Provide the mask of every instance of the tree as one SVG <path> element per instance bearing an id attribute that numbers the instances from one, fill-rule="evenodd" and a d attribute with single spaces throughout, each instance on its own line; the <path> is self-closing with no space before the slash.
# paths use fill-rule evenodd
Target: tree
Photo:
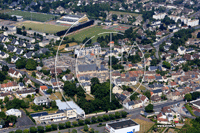
<path id="1" fill-rule="evenodd" d="M 77 133 L 77 131 L 78 130 L 74 129 L 73 128 L 72 133 Z"/>
<path id="2" fill-rule="evenodd" d="M 130 99 L 132 100 L 136 100 L 138 95 L 140 94 L 136 92 L 135 93 L 131 95 Z"/>
<path id="3" fill-rule="evenodd" d="M 37 62 L 32 59 L 28 59 L 25 67 L 26 67 L 27 70 L 35 70 L 37 66 Z"/>
<path id="4" fill-rule="evenodd" d="M 84 131 L 87 132 L 89 128 L 88 127 L 86 124 L 84 127 Z"/>
<path id="5" fill-rule="evenodd" d="M 151 95 L 150 91 L 148 90 L 144 92 L 144 94 L 149 100 L 151 96 Z"/>
<path id="6" fill-rule="evenodd" d="M 52 94 L 52 89 L 50 88 L 46 91 L 48 94 Z"/>
<path id="7" fill-rule="evenodd" d="M 91 119 L 92 123 L 96 123 L 97 119 L 94 115 Z"/>
<path id="8" fill-rule="evenodd" d="M 52 129 L 51 125 L 46 125 L 48 126 L 45 126 L 46 131 L 51 131 Z"/>
<path id="9" fill-rule="evenodd" d="M 97 119 L 99 122 L 102 122 L 103 120 L 102 116 L 98 116 Z"/>
<path id="10" fill-rule="evenodd" d="M 90 119 L 88 118 L 86 119 L 85 120 L 85 124 L 90 124 Z"/>
<path id="11" fill-rule="evenodd" d="M 153 105 L 151 104 L 147 105 L 145 108 L 145 112 L 153 112 Z"/>
<path id="12" fill-rule="evenodd" d="M 57 130 L 57 124 L 51 124 L 52 130 Z"/>
<path id="13" fill-rule="evenodd" d="M 6 96 L 4 99 L 4 103 L 7 103 L 9 100 L 10 99 Z"/>
<path id="14" fill-rule="evenodd" d="M 192 100 L 192 96 L 189 92 L 189 94 L 186 94 L 184 98 L 186 99 L 184 100 L 191 101 Z"/>
<path id="15" fill-rule="evenodd" d="M 9 115 L 7 118 L 7 120 L 11 123 L 15 123 L 17 121 L 17 117 L 13 115 Z"/>
<path id="16" fill-rule="evenodd" d="M 5 73 L 1 72 L 0 73 L 0 82 L 3 82 L 6 78 L 6 77 Z"/>
<path id="17" fill-rule="evenodd" d="M 84 125 L 84 120 L 80 120 L 82 119 L 78 120 L 78 124 L 81 126 Z"/>
<path id="18" fill-rule="evenodd" d="M 109 114 L 109 118 L 110 120 L 114 120 L 115 119 L 115 115 L 113 114 Z"/>
<path id="19" fill-rule="evenodd" d="M 30 127 L 30 133 L 37 133 L 37 128 L 35 127 Z"/>
<path id="20" fill-rule="evenodd" d="M 20 59 L 18 59 L 15 64 L 16 64 L 16 68 L 20 69 L 25 68 L 26 64 L 26 59 L 22 58 Z"/>
<path id="21" fill-rule="evenodd" d="M 89 132 L 90 133 L 94 133 L 94 129 L 92 127 Z"/>
<path id="22" fill-rule="evenodd" d="M 44 127 L 42 126 L 38 126 L 37 129 L 38 129 L 38 133 L 44 133 Z"/>
<path id="23" fill-rule="evenodd" d="M 165 61 L 163 61 L 163 67 L 164 67 L 168 69 L 172 68 L 171 67 L 171 64 L 169 62 Z"/>
<path id="24" fill-rule="evenodd" d="M 71 121 L 70 123 L 69 121 L 65 123 L 65 127 L 68 128 L 72 127 L 71 126 Z"/>
<path id="25" fill-rule="evenodd" d="M 9 69 L 10 68 L 6 65 L 3 65 L 2 70 L 3 71 L 7 72 Z"/>
<path id="26" fill-rule="evenodd" d="M 107 121 L 109 120 L 109 116 L 105 114 L 104 113 L 103 118 L 106 122 Z"/>
<path id="27" fill-rule="evenodd" d="M 51 106 L 53 109 L 57 109 L 59 107 L 56 105 L 56 101 L 54 100 L 55 101 L 51 101 Z"/>
<path id="28" fill-rule="evenodd" d="M 58 124 L 59 129 L 64 129 L 65 128 L 65 124 L 63 123 L 59 123 L 59 126 Z"/>
<path id="29" fill-rule="evenodd" d="M 198 38 L 200 38 L 200 32 L 198 32 L 197 37 Z"/>
<path id="30" fill-rule="evenodd" d="M 115 112 L 115 116 L 116 118 L 120 118 L 120 113 L 119 112 Z"/>
<path id="31" fill-rule="evenodd" d="M 122 118 L 125 118 L 127 116 L 127 112 L 123 111 L 121 113 Z"/>
<path id="32" fill-rule="evenodd" d="M 7 117 L 5 113 L 6 112 L 0 112 L 0 118 L 5 119 Z"/>
<path id="33" fill-rule="evenodd" d="M 115 21 L 117 21 L 117 17 L 119 17 L 115 14 L 112 15 L 112 20 Z"/>
<path id="34" fill-rule="evenodd" d="M 29 129 L 25 129 L 24 128 L 23 133 L 29 133 Z"/>
<path id="35" fill-rule="evenodd" d="M 22 30 L 25 30 L 25 26 L 22 26 Z"/>
<path id="36" fill-rule="evenodd" d="M 34 72 L 32 72 L 32 76 L 35 77 L 36 77 L 36 73 Z"/>
<path id="37" fill-rule="evenodd" d="M 74 127 L 78 126 L 78 122 L 77 121 L 74 121 L 72 122 L 73 126 L 76 126 Z"/>
<path id="38" fill-rule="evenodd" d="M 70 46 L 69 45 L 67 42 L 66 47 L 66 48 Z"/>
<path id="39" fill-rule="evenodd" d="M 14 132 L 17 133 L 22 133 L 22 130 L 18 129 Z"/>

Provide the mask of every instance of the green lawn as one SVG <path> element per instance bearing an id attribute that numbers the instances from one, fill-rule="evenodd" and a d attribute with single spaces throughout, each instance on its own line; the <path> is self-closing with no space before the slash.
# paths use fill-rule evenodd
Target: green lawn
<path id="1" fill-rule="evenodd" d="M 196 116 L 193 111 L 192 107 L 190 105 L 186 104 L 185 106 L 188 111 L 189 111 L 192 116 Z"/>
<path id="2" fill-rule="evenodd" d="M 20 27 L 25 26 L 27 28 L 25 29 L 33 28 L 31 29 L 37 31 L 41 32 L 50 33 L 55 33 L 59 31 L 61 31 L 69 28 L 66 26 L 54 25 L 41 23 L 27 22 L 22 22 L 24 23 L 19 23 L 18 22 L 17 27 Z"/>
<path id="3" fill-rule="evenodd" d="M 110 13 L 120 15 L 127 15 L 125 14 L 131 15 L 135 17 L 139 16 L 141 14 L 133 13 L 126 12 L 114 11 L 110 11 Z"/>
<path id="4" fill-rule="evenodd" d="M 38 13 L 32 13 L 24 11 L 14 10 L 10 10 L 12 11 L 8 11 L 7 14 L 12 15 L 16 15 L 23 16 L 23 18 L 27 20 L 31 20 L 31 16 L 32 16 L 32 20 L 34 21 L 38 21 L 43 22 L 54 19 L 55 17 L 55 15 L 48 14 Z M 61 16 L 57 16 L 58 18 Z"/>
<path id="5" fill-rule="evenodd" d="M 75 39 L 76 40 L 82 42 L 86 37 L 89 38 L 93 36 L 96 36 L 91 40 L 94 41 L 98 38 L 98 37 L 104 35 L 102 36 L 109 35 L 108 33 L 103 34 L 98 36 L 99 33 L 108 32 L 113 32 L 111 31 L 116 32 L 112 30 L 103 29 L 102 26 L 92 26 L 94 27 L 87 28 L 83 30 L 81 30 L 67 36 L 70 38 L 74 37 Z"/>

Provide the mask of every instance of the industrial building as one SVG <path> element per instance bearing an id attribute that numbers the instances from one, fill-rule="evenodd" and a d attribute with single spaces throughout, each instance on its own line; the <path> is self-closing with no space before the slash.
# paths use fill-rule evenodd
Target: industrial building
<path id="1" fill-rule="evenodd" d="M 123 119 L 118 121 L 107 123 L 106 122 L 106 126 L 105 128 L 108 132 L 113 133 L 134 133 L 139 131 L 140 129 L 140 125 L 133 121 L 134 120 L 128 119 Z"/>

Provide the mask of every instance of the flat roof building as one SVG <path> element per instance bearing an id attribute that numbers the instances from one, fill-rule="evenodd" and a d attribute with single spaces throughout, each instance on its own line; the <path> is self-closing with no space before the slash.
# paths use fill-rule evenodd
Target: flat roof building
<path id="1" fill-rule="evenodd" d="M 113 133 L 134 133 L 139 131 L 140 129 L 140 125 L 133 121 L 134 120 L 128 119 L 121 119 L 123 120 L 107 123 L 106 122 L 106 126 L 105 128 L 108 132 Z"/>

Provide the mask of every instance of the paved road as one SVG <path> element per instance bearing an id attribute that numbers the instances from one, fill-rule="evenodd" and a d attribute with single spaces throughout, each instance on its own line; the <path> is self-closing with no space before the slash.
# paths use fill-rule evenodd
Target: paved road
<path id="1" fill-rule="evenodd" d="M 165 41 L 167 41 L 167 39 L 172 37 L 173 35 L 174 37 L 174 33 L 170 33 L 170 34 L 162 38 L 157 42 L 153 44 L 156 49 L 156 58 L 159 59 L 159 53 L 158 55 L 159 49 L 159 45 L 163 43 Z"/>

